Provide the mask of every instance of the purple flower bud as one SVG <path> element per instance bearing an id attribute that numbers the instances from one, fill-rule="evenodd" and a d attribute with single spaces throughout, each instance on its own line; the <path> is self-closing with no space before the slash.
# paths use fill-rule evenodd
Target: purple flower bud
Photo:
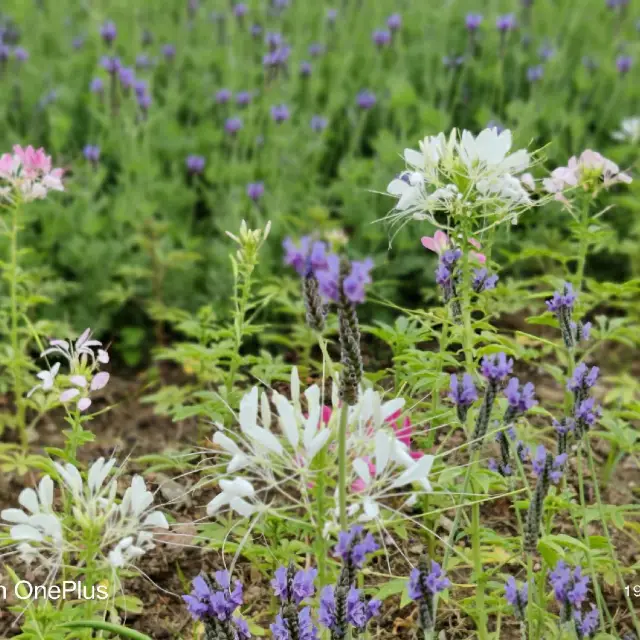
<path id="1" fill-rule="evenodd" d="M 188 172 L 193 175 L 200 174 L 203 172 L 205 165 L 205 157 L 198 155 L 188 155 L 185 161 Z"/>
<path id="2" fill-rule="evenodd" d="M 574 305 L 578 295 L 573 290 L 573 286 L 569 283 L 565 283 L 562 290 L 554 292 L 553 297 L 545 302 L 549 310 L 556 314 L 557 314 L 564 310 L 571 312 L 573 311 Z"/>
<path id="3" fill-rule="evenodd" d="M 305 600 L 314 596 L 315 590 L 314 582 L 317 575 L 317 569 L 300 570 L 296 572 L 292 578 L 290 569 L 282 565 L 275 571 L 274 578 L 271 582 L 275 595 L 284 603 L 294 602 L 297 606 Z"/>
<path id="4" fill-rule="evenodd" d="M 516 616 L 519 620 L 525 620 L 526 614 L 526 608 L 528 600 L 528 584 L 524 584 L 521 589 L 518 589 L 514 576 L 509 576 L 505 585 L 505 599 L 514 609 Z"/>
<path id="5" fill-rule="evenodd" d="M 478 13 L 467 13 L 465 20 L 465 25 L 468 31 L 473 32 L 477 31 L 481 24 L 483 20 L 483 15 Z"/>
<path id="6" fill-rule="evenodd" d="M 394 13 L 387 18 L 387 25 L 388 29 L 392 32 L 396 31 L 400 29 L 402 25 L 402 18 L 400 14 Z"/>
<path id="7" fill-rule="evenodd" d="M 250 29 L 250 32 L 253 38 L 255 39 L 259 38 L 262 33 L 262 27 L 258 24 L 253 24 Z"/>
<path id="8" fill-rule="evenodd" d="M 215 100 L 217 104 L 224 104 L 228 103 L 232 96 L 232 91 L 226 88 L 222 88 L 216 92 L 215 96 Z"/>
<path id="9" fill-rule="evenodd" d="M 391 33 L 389 30 L 380 29 L 373 31 L 372 38 L 374 44 L 380 48 L 390 44 L 391 40 Z"/>
<path id="10" fill-rule="evenodd" d="M 368 110 L 374 107 L 377 101 L 374 93 L 368 90 L 361 90 L 357 95 L 356 102 L 359 107 L 364 110 Z"/>
<path id="11" fill-rule="evenodd" d="M 494 289 L 499 279 L 498 275 L 494 274 L 490 274 L 486 268 L 475 269 L 474 272 L 472 284 L 473 290 L 477 293 L 481 293 L 481 292 Z"/>
<path id="12" fill-rule="evenodd" d="M 283 104 L 278 105 L 271 106 L 271 115 L 274 121 L 279 124 L 289 119 L 290 116 L 288 108 Z"/>
<path id="13" fill-rule="evenodd" d="M 119 57 L 109 56 L 103 56 L 101 60 L 101 65 L 106 71 L 112 75 L 115 75 L 119 71 L 121 67 L 121 63 Z"/>
<path id="14" fill-rule="evenodd" d="M 229 134 L 234 135 L 242 129 L 243 123 L 241 118 L 236 116 L 228 118 L 225 122 L 225 129 Z"/>
<path id="15" fill-rule="evenodd" d="M 148 68 L 150 65 L 150 59 L 148 55 L 144 53 L 140 54 L 136 57 L 136 67 L 141 69 Z"/>
<path id="16" fill-rule="evenodd" d="M 310 76 L 312 72 L 312 66 L 310 62 L 306 61 L 302 61 L 299 68 L 300 74 L 301 76 L 306 77 Z"/>
<path id="17" fill-rule="evenodd" d="M 338 13 L 336 9 L 332 8 L 328 9 L 327 8 L 326 17 L 327 21 L 331 24 L 335 23 Z"/>
<path id="18" fill-rule="evenodd" d="M 136 96 L 137 101 L 140 108 L 143 112 L 147 112 L 150 107 L 152 103 L 152 99 L 150 93 L 144 93 Z"/>
<path id="19" fill-rule="evenodd" d="M 411 572 L 408 587 L 408 594 L 411 599 L 416 601 L 428 598 L 447 589 L 451 584 L 439 563 L 431 560 L 430 569 L 426 572 L 420 568 L 414 568 Z"/>
<path id="20" fill-rule="evenodd" d="M 312 43 L 308 49 L 309 55 L 312 57 L 318 57 L 322 55 L 325 51 L 325 46 L 321 43 Z"/>
<path id="21" fill-rule="evenodd" d="M 553 484 L 557 484 L 561 481 L 562 476 L 568 456 L 565 452 L 554 457 L 550 474 L 550 478 Z M 532 462 L 532 467 L 535 475 L 538 477 L 542 475 L 546 462 L 547 452 L 544 445 L 539 445 L 536 450 L 536 454 Z"/>
<path id="22" fill-rule="evenodd" d="M 514 13 L 510 13 L 498 17 L 496 20 L 496 27 L 500 32 L 505 33 L 512 30 L 516 28 L 516 21 Z"/>
<path id="23" fill-rule="evenodd" d="M 100 147 L 95 145 L 88 144 L 84 147 L 83 152 L 85 159 L 93 164 L 98 164 L 100 157 Z"/>
<path id="24" fill-rule="evenodd" d="M 11 51 L 9 46 L 4 44 L 0 41 L 0 62 L 4 63 L 9 59 Z"/>
<path id="25" fill-rule="evenodd" d="M 263 182 L 256 182 L 247 184 L 246 192 L 248 197 L 255 202 L 261 199 L 264 194 L 265 189 Z"/>
<path id="26" fill-rule="evenodd" d="M 544 75 L 544 69 L 542 65 L 538 65 L 534 66 L 528 67 L 527 72 L 527 79 L 530 83 L 534 83 L 542 79 Z"/>
<path id="27" fill-rule="evenodd" d="M 236 104 L 241 107 L 247 106 L 251 102 L 252 96 L 251 92 L 247 91 L 241 91 L 236 94 Z"/>
<path id="28" fill-rule="evenodd" d="M 504 351 L 493 355 L 484 357 L 481 364 L 481 369 L 482 375 L 490 381 L 494 383 L 504 380 L 507 376 L 511 374 L 513 367 L 513 359 L 508 359 Z"/>
<path id="29" fill-rule="evenodd" d="M 478 400 L 478 394 L 471 375 L 467 373 L 465 373 L 460 380 L 457 375 L 451 373 L 450 380 L 450 388 L 448 397 L 455 405 L 468 407 Z"/>
<path id="30" fill-rule="evenodd" d="M 77 51 L 81 49 L 84 45 L 85 40 L 83 36 L 78 36 L 73 39 L 72 44 L 73 49 Z"/>
<path id="31" fill-rule="evenodd" d="M 126 92 L 131 89 L 134 84 L 135 80 L 135 72 L 133 68 L 127 67 L 121 67 L 118 71 L 118 76 L 120 84 L 124 91 Z"/>
<path id="32" fill-rule="evenodd" d="M 356 525 L 347 532 L 339 532 L 338 543 L 334 549 L 334 554 L 340 558 L 346 564 L 352 564 L 358 568 L 362 568 L 367 559 L 368 555 L 375 552 L 379 547 L 371 533 L 365 533 L 362 526 Z"/>
<path id="33" fill-rule="evenodd" d="M 545 61 L 549 60 L 555 56 L 555 48 L 547 44 L 542 46 L 539 50 L 539 55 L 541 60 Z"/>
<path id="34" fill-rule="evenodd" d="M 94 78 L 93 78 L 90 84 L 90 91 L 95 94 L 102 93 L 104 89 L 104 84 L 102 79 L 98 77 Z"/>
<path id="35" fill-rule="evenodd" d="M 176 54 L 176 47 L 172 44 L 165 44 L 162 48 L 162 54 L 166 60 L 170 61 L 174 59 Z"/>
<path id="36" fill-rule="evenodd" d="M 100 28 L 100 34 L 103 40 L 107 45 L 111 45 L 117 36 L 117 29 L 115 23 L 112 21 L 106 21 Z"/>
<path id="37" fill-rule="evenodd" d="M 321 132 L 325 130 L 327 126 L 328 122 L 327 118 L 319 115 L 314 115 L 311 119 L 310 125 L 312 130 L 316 132 Z"/>
<path id="38" fill-rule="evenodd" d="M 631 56 L 626 55 L 622 55 L 617 57 L 616 62 L 616 67 L 619 73 L 623 75 L 629 72 L 633 64 L 633 60 Z"/>
<path id="39" fill-rule="evenodd" d="M 233 5 L 233 14 L 236 18 L 241 19 L 246 16 L 248 12 L 248 8 L 247 4 L 241 2 Z"/>
<path id="40" fill-rule="evenodd" d="M 136 80 L 133 84 L 134 91 L 137 97 L 140 97 L 147 93 L 148 88 L 146 80 Z"/>
<path id="41" fill-rule="evenodd" d="M 265 41 L 268 47 L 272 51 L 274 51 L 282 45 L 282 37 L 280 33 L 274 32 L 268 32 L 265 37 Z"/>
<path id="42" fill-rule="evenodd" d="M 504 394 L 512 411 L 512 418 L 529 410 L 538 403 L 533 392 L 535 392 L 534 385 L 530 382 L 522 386 L 520 384 L 519 379 L 514 377 L 510 379 L 504 391 Z"/>
<path id="43" fill-rule="evenodd" d="M 27 50 L 21 47 L 16 47 L 13 52 L 14 58 L 19 62 L 24 62 L 28 60 L 29 58 L 29 54 Z"/>

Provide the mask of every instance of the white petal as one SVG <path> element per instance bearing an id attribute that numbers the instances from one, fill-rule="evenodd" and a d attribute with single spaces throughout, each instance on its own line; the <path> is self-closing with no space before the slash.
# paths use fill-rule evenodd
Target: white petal
<path id="1" fill-rule="evenodd" d="M 69 379 L 71 383 L 79 387 L 84 388 L 87 386 L 87 380 L 85 376 L 79 375 L 74 375 L 69 377 Z"/>
<path id="2" fill-rule="evenodd" d="M 0 514 L 0 518 L 9 523 L 22 524 L 26 524 L 30 518 L 23 510 L 15 508 L 10 508 L 1 511 Z"/>
<path id="3" fill-rule="evenodd" d="M 263 392 L 262 391 L 260 400 L 261 402 L 261 420 L 263 427 L 269 430 L 271 426 L 272 417 L 271 416 L 271 410 L 269 400 L 267 393 Z"/>
<path id="4" fill-rule="evenodd" d="M 240 453 L 232 457 L 227 467 L 227 473 L 231 474 L 241 470 L 249 465 L 251 461 L 249 457 L 244 454 Z"/>
<path id="5" fill-rule="evenodd" d="M 390 435 L 384 431 L 380 430 L 375 435 L 375 457 L 376 475 L 381 475 L 386 468 L 389 459 L 392 443 L 392 439 Z"/>
<path id="6" fill-rule="evenodd" d="M 257 508 L 242 498 L 233 498 L 230 502 L 230 507 L 236 512 L 240 515 L 244 517 L 249 517 L 254 514 Z"/>
<path id="7" fill-rule="evenodd" d="M 280 420 L 280 425 L 285 436 L 294 449 L 298 449 L 299 439 L 299 432 L 294 408 L 285 397 L 274 392 L 273 398 Z"/>
<path id="8" fill-rule="evenodd" d="M 300 407 L 300 382 L 297 367 L 293 366 L 291 373 L 291 385 L 290 392 L 292 401 L 295 407 Z"/>
<path id="9" fill-rule="evenodd" d="M 91 391 L 95 391 L 104 388 L 107 384 L 110 378 L 109 372 L 100 372 L 94 376 L 91 383 Z"/>
<path id="10" fill-rule="evenodd" d="M 305 422 L 304 432 L 303 436 L 305 448 L 308 449 L 311 443 L 318 432 L 318 428 L 321 414 L 320 399 L 320 390 L 318 385 L 313 385 L 306 390 L 304 394 L 307 400 L 308 412 L 308 416 Z"/>
<path id="11" fill-rule="evenodd" d="M 425 160 L 423 154 L 417 151 L 410 149 L 406 148 L 404 151 L 404 159 L 407 164 L 415 168 L 424 168 Z"/>
<path id="12" fill-rule="evenodd" d="M 41 507 L 49 508 L 50 509 L 53 503 L 53 499 L 54 485 L 53 481 L 49 475 L 45 475 L 41 480 L 38 487 L 38 496 Z"/>
<path id="13" fill-rule="evenodd" d="M 223 433 L 219 431 L 214 434 L 213 440 L 212 438 L 213 443 L 217 445 L 230 454 L 234 455 L 242 453 L 240 447 L 230 438 Z"/>
<path id="14" fill-rule="evenodd" d="M 56 462 L 55 461 L 54 466 L 64 482 L 67 486 L 74 494 L 79 495 L 82 491 L 83 484 L 81 474 L 75 466 L 69 463 L 63 466 Z"/>
<path id="15" fill-rule="evenodd" d="M 220 493 L 208 503 L 207 508 L 207 515 L 211 516 L 216 514 L 220 509 L 228 504 L 230 499 L 228 495 L 224 493 Z"/>
<path id="16" fill-rule="evenodd" d="M 252 497 L 255 493 L 255 489 L 251 483 L 243 478 L 236 478 L 232 480 L 224 479 L 219 480 L 219 484 L 225 494 L 227 494 L 231 497 Z"/>
<path id="17" fill-rule="evenodd" d="M 383 404 L 381 409 L 381 413 L 382 421 L 385 421 L 392 415 L 403 408 L 405 404 L 404 398 L 396 398 Z"/>
<path id="18" fill-rule="evenodd" d="M 90 328 L 87 328 L 81 335 L 77 340 L 75 344 L 76 349 L 78 349 L 82 347 L 86 342 L 90 336 L 91 332 Z"/>
<path id="19" fill-rule="evenodd" d="M 364 460 L 360 458 L 353 460 L 353 467 L 356 473 L 368 486 L 371 482 L 371 476 L 368 463 Z"/>
<path id="20" fill-rule="evenodd" d="M 392 488 L 396 488 L 421 480 L 426 479 L 431 469 L 433 462 L 433 456 L 425 455 L 400 475 L 392 484 Z"/>
<path id="21" fill-rule="evenodd" d="M 326 444 L 332 432 L 328 429 L 322 429 L 313 439 L 310 444 L 305 446 L 307 453 L 309 463 L 313 460 L 318 453 Z"/>
<path id="22" fill-rule="evenodd" d="M 33 514 L 40 513 L 40 508 L 38 498 L 36 492 L 30 488 L 25 488 L 19 495 L 18 500 L 19 504 L 29 511 Z"/>
<path id="23" fill-rule="evenodd" d="M 239 415 L 239 421 L 241 429 L 245 433 L 257 426 L 257 413 L 258 391 L 257 387 L 253 387 L 250 392 L 244 395 L 240 402 Z"/>
<path id="24" fill-rule="evenodd" d="M 35 528 L 27 524 L 20 524 L 10 529 L 10 537 L 15 540 L 28 540 L 32 541 L 43 542 L 44 540 L 42 533 Z"/>
<path id="25" fill-rule="evenodd" d="M 359 519 L 363 521 L 368 521 L 376 519 L 379 515 L 380 511 L 378 504 L 374 500 L 370 498 L 366 498 L 363 502 L 363 514 Z"/>
<path id="26" fill-rule="evenodd" d="M 165 516 L 162 512 L 158 511 L 154 511 L 146 516 L 146 517 L 142 523 L 142 526 L 147 526 L 166 529 L 169 529 L 169 525 L 167 520 Z"/>
<path id="27" fill-rule="evenodd" d="M 64 403 L 72 400 L 80 395 L 80 391 L 76 388 L 65 390 L 65 391 L 60 394 L 60 401 Z"/>
<path id="28" fill-rule="evenodd" d="M 254 427 L 251 431 L 247 432 L 247 436 L 262 447 L 278 455 L 282 455 L 283 451 L 282 445 L 276 436 L 272 433 L 261 427 Z"/>

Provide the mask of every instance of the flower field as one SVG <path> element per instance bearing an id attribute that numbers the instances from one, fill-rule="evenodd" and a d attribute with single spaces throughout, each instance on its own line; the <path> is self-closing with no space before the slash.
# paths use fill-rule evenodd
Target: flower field
<path id="1" fill-rule="evenodd" d="M 640 86 L 640 7 L 631 0 L 524 0 L 232 1 L 6 0 L 0 8 L 0 269 L 0 638 L 31 640 L 133 638 L 139 640 L 385 640 L 393 638 L 427 640 L 640 640 Z"/>

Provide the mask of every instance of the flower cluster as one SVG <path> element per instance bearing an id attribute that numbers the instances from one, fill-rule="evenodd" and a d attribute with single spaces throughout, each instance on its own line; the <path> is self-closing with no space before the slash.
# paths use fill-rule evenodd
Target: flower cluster
<path id="1" fill-rule="evenodd" d="M 421 240 L 423 246 L 439 256 L 439 261 L 435 273 L 435 281 L 441 289 L 445 304 L 451 303 L 454 317 L 460 317 L 460 305 L 457 290 L 462 276 L 459 262 L 463 255 L 463 249 L 456 247 L 445 232 L 438 230 L 433 237 L 424 236 Z M 486 267 L 473 269 L 471 287 L 477 293 L 495 288 L 499 276 L 490 273 Z M 482 265 L 486 262 L 486 255 L 469 249 L 469 254 L 473 261 Z M 478 241 L 472 238 L 468 243 L 475 248 L 480 250 L 480 245 Z"/>
<path id="2" fill-rule="evenodd" d="M 44 149 L 40 148 L 36 150 L 31 145 L 24 149 L 19 145 L 14 145 L 12 154 L 6 153 L 0 156 L 0 182 L 6 182 L 8 186 L 0 187 L 0 198 L 12 202 L 16 199 L 28 202 L 46 197 L 49 191 L 64 191 L 62 180 L 63 170 L 59 168 L 52 168 L 51 157 L 46 155 Z"/>
<path id="3" fill-rule="evenodd" d="M 465 423 L 468 410 L 473 403 L 478 400 L 478 395 L 477 390 L 473 381 L 473 377 L 469 374 L 465 373 L 461 377 L 455 374 L 451 374 L 450 379 L 450 389 L 448 397 L 456 406 L 458 420 L 463 424 Z"/>
<path id="4" fill-rule="evenodd" d="M 574 409 L 573 420 L 571 424 L 575 426 L 575 435 L 579 438 L 595 424 L 601 413 L 601 408 L 596 403 L 594 398 L 589 396 L 590 391 L 597 381 L 599 374 L 599 368 L 595 366 L 589 368 L 583 361 L 575 367 L 573 377 L 567 382 L 567 389 L 573 392 L 574 398 Z"/>
<path id="5" fill-rule="evenodd" d="M 324 472 L 330 476 L 337 475 L 336 450 L 328 441 L 339 419 L 339 400 L 335 383 L 332 398 L 333 410 L 323 406 L 320 388 L 315 384 L 301 394 L 299 377 L 294 367 L 291 378 L 291 400 L 274 391 L 270 397 L 254 388 L 241 399 L 239 415 L 239 434 L 227 433 L 220 424 L 213 438 L 216 454 L 227 458 L 226 473 L 216 481 L 221 491 L 206 507 L 210 516 L 229 509 L 245 518 L 266 510 L 278 514 L 279 508 L 269 502 L 272 496 L 276 504 L 286 498 L 287 504 L 281 509 L 289 510 L 298 506 L 305 509 L 314 517 L 309 488 L 315 486 L 317 471 L 312 464 L 321 450 L 328 446 L 329 459 Z M 359 480 L 358 491 L 350 494 L 349 514 L 364 521 L 379 518 L 384 501 L 397 493 L 398 488 L 416 483 L 426 492 L 431 491 L 428 476 L 434 456 L 421 456 L 410 449 L 410 433 L 405 425 L 398 429 L 393 423 L 404 403 L 402 398 L 384 402 L 378 393 L 368 388 L 348 411 L 348 449 L 350 457 L 348 484 L 352 486 Z M 275 416 L 279 429 L 274 431 L 271 426 Z M 275 405 L 276 415 L 272 414 L 271 404 Z"/>
<path id="6" fill-rule="evenodd" d="M 511 132 L 507 130 L 500 132 L 496 128 L 486 129 L 476 136 L 467 131 L 460 133 L 455 128 L 447 138 L 443 132 L 433 137 L 427 137 L 421 142 L 419 151 L 405 149 L 404 156 L 408 169 L 388 185 L 387 192 L 398 199 L 390 218 L 404 220 L 409 219 L 428 220 L 435 224 L 435 216 L 441 211 L 458 217 L 464 208 L 492 210 L 498 221 L 509 220 L 516 222 L 520 212 L 532 203 L 518 176 L 529 167 L 531 160 L 526 149 L 510 153 L 512 142 Z"/>
<path id="7" fill-rule="evenodd" d="M 334 253 L 328 253 L 326 243 L 319 241 L 315 241 L 309 236 L 303 236 L 297 245 L 289 237 L 282 243 L 285 250 L 285 264 L 294 267 L 299 274 L 304 277 L 312 273 L 318 281 L 320 294 L 327 300 L 338 302 L 340 295 L 340 257 Z M 343 291 L 350 302 L 357 303 L 365 302 L 365 286 L 371 283 L 370 271 L 373 267 L 373 261 L 368 258 L 362 261 L 351 261 L 349 274 L 344 278 Z"/>
<path id="8" fill-rule="evenodd" d="M 535 390 L 534 386 L 531 382 L 521 385 L 518 378 L 514 377 L 509 380 L 504 392 L 508 402 L 508 407 L 503 418 L 503 422 L 508 425 L 537 404 L 535 397 Z"/>
<path id="9" fill-rule="evenodd" d="M 500 460 L 496 461 L 493 457 L 488 460 L 488 466 L 491 471 L 498 473 L 504 477 L 511 476 L 513 472 L 511 454 L 511 443 L 515 442 L 515 454 L 522 464 L 528 460 L 530 451 L 528 447 L 520 440 L 516 440 L 516 433 L 512 426 L 502 431 L 499 431 L 496 436 L 496 441 L 499 445 L 500 449 Z"/>
<path id="10" fill-rule="evenodd" d="M 109 362 L 109 356 L 106 350 L 102 349 L 102 342 L 92 339 L 91 330 L 87 328 L 75 342 L 57 339 L 50 341 L 50 346 L 42 353 L 41 357 L 56 355 L 62 356 L 67 361 L 68 371 L 65 375 L 60 374 L 61 363 L 57 362 L 48 369 L 39 372 L 37 376 L 41 382 L 32 388 L 28 393 L 28 397 L 40 390 L 46 394 L 53 393 L 57 396 L 58 401 L 64 404 L 74 402 L 79 411 L 84 411 L 92 405 L 90 394 L 105 387 L 109 380 L 109 373 L 99 370 L 101 365 Z"/>
<path id="11" fill-rule="evenodd" d="M 579 187 L 586 191 L 597 192 L 602 188 L 606 189 L 618 183 L 631 183 L 632 179 L 628 174 L 621 172 L 619 166 L 593 150 L 585 150 L 579 157 L 573 156 L 565 167 L 559 167 L 553 170 L 550 177 L 543 180 L 543 187 L 549 193 L 554 194 L 555 198 L 568 206 L 569 202 L 564 194 L 567 190 Z"/>
<path id="12" fill-rule="evenodd" d="M 314 582 L 318 571 L 314 569 L 296 571 L 292 564 L 287 567 L 282 566 L 275 572 L 275 576 L 271 583 L 275 594 L 280 599 L 281 607 L 275 621 L 270 627 L 275 640 L 316 640 L 318 636 L 318 631 L 313 621 L 310 606 L 299 608 L 303 602 L 314 595 L 315 591 Z"/>
<path id="13" fill-rule="evenodd" d="M 481 363 L 481 372 L 486 381 L 483 402 L 478 413 L 472 438 L 471 449 L 479 449 L 487 432 L 498 390 L 506 378 L 511 374 L 513 367 L 513 359 L 508 359 L 505 353 L 501 352 L 491 356 L 485 356 Z"/>
<path id="14" fill-rule="evenodd" d="M 515 578 L 510 575 L 505 584 L 505 598 L 508 604 L 512 606 L 516 616 L 520 621 L 524 621 L 526 618 L 526 609 L 528 601 L 528 584 L 525 583 L 519 590 Z"/>
<path id="15" fill-rule="evenodd" d="M 561 559 L 553 570 L 549 572 L 549 583 L 553 590 L 554 596 L 561 608 L 561 623 L 572 623 L 577 633 L 579 638 L 589 638 L 594 635 L 599 625 L 599 619 L 598 610 L 594 606 L 586 613 L 582 610 L 587 598 L 590 580 L 588 576 L 583 575 L 580 567 L 571 568 Z"/>
<path id="16" fill-rule="evenodd" d="M 70 506 L 67 512 L 57 512 L 54 508 L 54 482 L 48 474 L 41 479 L 37 491 L 29 488 L 23 490 L 17 500 L 23 509 L 12 508 L 3 510 L 0 517 L 10 525 L 9 538 L 16 544 L 19 556 L 27 564 L 37 562 L 54 573 L 62 562 L 63 554 L 69 554 L 74 557 L 84 548 L 84 533 L 89 530 L 92 536 L 99 532 L 98 556 L 89 560 L 117 569 L 133 564 L 138 558 L 154 548 L 154 530 L 170 528 L 162 511 L 153 510 L 154 495 L 146 489 L 144 479 L 138 475 L 134 476 L 120 503 L 116 502 L 117 476 L 109 477 L 117 461 L 100 458 L 89 467 L 86 484 L 75 465 L 54 463 L 59 479 L 59 488 L 64 495 L 63 503 Z"/>
<path id="17" fill-rule="evenodd" d="M 334 550 L 335 555 L 342 560 L 342 568 L 337 586 L 328 585 L 321 592 L 320 599 L 319 622 L 330 631 L 332 640 L 344 638 L 351 626 L 353 633 L 356 638 L 365 631 L 371 619 L 379 614 L 381 602 L 375 599 L 367 598 L 363 592 L 356 587 L 358 571 L 363 567 L 369 555 L 377 550 L 378 546 L 371 534 L 365 533 L 361 526 L 355 526 L 349 532 L 340 531 L 338 544 Z"/>
<path id="18" fill-rule="evenodd" d="M 555 291 L 552 297 L 546 301 L 546 306 L 557 318 L 565 345 L 567 349 L 573 349 L 578 342 L 589 340 L 592 325 L 590 322 L 574 321 L 573 314 L 577 296 L 571 283 L 565 282 L 561 290 Z"/>
<path id="19" fill-rule="evenodd" d="M 552 462 L 549 472 L 549 479 L 555 486 L 559 483 L 562 477 L 568 457 L 567 452 L 554 456 Z M 535 476 L 539 477 L 543 475 L 548 453 L 544 445 L 541 444 L 537 447 L 535 455 L 532 461 L 532 466 Z"/>
<path id="20" fill-rule="evenodd" d="M 192 582 L 192 592 L 182 597 L 187 605 L 188 610 L 194 620 L 202 621 L 205 626 L 205 633 L 207 638 L 226 638 L 230 640 L 250 640 L 251 636 L 248 625 L 244 619 L 233 615 L 237 608 L 243 604 L 243 584 L 236 580 L 232 587 L 230 573 L 225 570 L 215 572 L 213 581 L 202 575 L 196 577 Z"/>
<path id="21" fill-rule="evenodd" d="M 420 558 L 419 566 L 411 571 L 408 587 L 408 594 L 411 599 L 418 603 L 418 612 L 420 625 L 425 634 L 434 630 L 435 625 L 434 606 L 434 599 L 436 595 L 447 589 L 450 585 L 450 581 L 438 563 L 424 556 Z"/>

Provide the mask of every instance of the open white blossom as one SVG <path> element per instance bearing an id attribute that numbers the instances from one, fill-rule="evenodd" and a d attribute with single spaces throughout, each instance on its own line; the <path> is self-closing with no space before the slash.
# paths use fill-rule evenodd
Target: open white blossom
<path id="1" fill-rule="evenodd" d="M 54 509 L 54 482 L 48 474 L 41 479 L 37 491 L 27 488 L 21 492 L 18 501 L 22 509 L 16 508 L 5 509 L 0 514 L 0 518 L 10 526 L 9 539 L 16 544 L 17 553 L 25 563 L 30 564 L 36 561 L 53 573 L 57 570 L 64 554 L 76 559 L 86 546 L 87 539 L 91 540 L 97 555 L 91 560 L 105 567 L 122 568 L 154 547 L 154 532 L 158 529 L 168 529 L 169 525 L 163 512 L 153 509 L 154 496 L 147 488 L 141 475 L 134 476 L 120 503 L 116 500 L 117 488 L 117 475 L 111 475 L 116 463 L 115 459 L 100 458 L 90 466 L 85 483 L 80 472 L 74 465 L 53 463 L 60 480 L 58 486 L 63 496 L 62 504 L 67 508 Z"/>
<path id="2" fill-rule="evenodd" d="M 531 164 L 531 158 L 527 150 L 521 149 L 511 153 L 512 139 L 511 132 L 507 130 L 500 132 L 494 128 L 483 130 L 477 137 L 466 131 L 453 130 L 448 138 L 442 133 L 424 138 L 419 145 L 419 151 L 405 148 L 404 157 L 407 167 L 406 171 L 388 184 L 387 193 L 399 199 L 389 217 L 393 220 L 426 219 L 437 225 L 434 215 L 443 211 L 457 216 L 472 208 L 483 214 L 488 212 L 500 221 L 506 219 L 516 222 L 520 212 L 532 203 L 520 177 Z"/>
<path id="3" fill-rule="evenodd" d="M 290 399 L 273 390 L 270 397 L 254 388 L 242 398 L 238 417 L 240 431 L 225 432 L 220 424 L 212 439 L 216 447 L 213 468 L 220 491 L 208 505 L 207 512 L 211 516 L 231 511 L 241 518 L 267 512 L 293 518 L 297 510 L 304 509 L 315 524 L 316 512 L 314 490 L 323 475 L 324 486 L 336 486 L 338 474 L 336 439 L 341 408 L 335 383 L 330 407 L 322 405 L 320 388 L 314 384 L 301 394 L 298 373 L 294 367 L 291 378 Z M 433 458 L 412 452 L 393 427 L 404 404 L 401 397 L 384 402 L 381 395 L 372 389 L 366 389 L 355 406 L 349 407 L 347 444 L 350 474 L 349 511 L 362 519 L 378 517 L 385 509 L 385 501 L 402 493 L 410 498 L 417 490 L 424 492 L 432 490 L 428 478 Z M 369 476 L 367 470 L 372 459 L 376 461 Z M 337 524 L 332 507 L 327 515 Z M 224 469 L 222 475 L 217 475 L 222 465 Z"/>
<path id="4" fill-rule="evenodd" d="M 37 376 L 41 381 L 28 392 L 27 398 L 39 390 L 47 394 L 52 392 L 57 394 L 58 401 L 64 404 L 75 402 L 78 411 L 85 411 L 93 404 L 89 394 L 105 387 L 109 380 L 109 373 L 99 370 L 101 365 L 109 362 L 109 353 L 102 348 L 102 342 L 92 339 L 91 330 L 87 328 L 75 343 L 65 340 L 56 339 L 49 342 L 50 346 L 40 356 L 45 357 L 57 355 L 62 356 L 68 363 L 68 373 L 59 376 L 61 363 L 57 362 L 50 368 L 39 372 Z"/>
<path id="5" fill-rule="evenodd" d="M 640 117 L 625 118 L 621 123 L 621 129 L 612 133 L 612 138 L 618 141 L 636 144 L 640 141 Z"/>

